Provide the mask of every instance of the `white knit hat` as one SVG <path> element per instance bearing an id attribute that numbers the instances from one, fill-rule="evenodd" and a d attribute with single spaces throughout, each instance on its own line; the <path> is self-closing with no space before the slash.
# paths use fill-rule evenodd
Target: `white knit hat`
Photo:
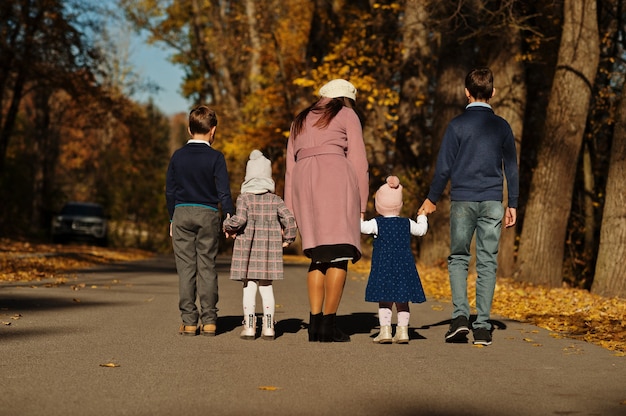
<path id="1" fill-rule="evenodd" d="M 255 149 L 250 154 L 246 167 L 246 173 L 244 181 L 241 187 L 241 193 L 249 193 L 260 194 L 268 192 L 274 192 L 275 188 L 275 183 L 272 177 L 272 169 L 270 160 L 265 157 L 261 151 Z"/>
<path id="2" fill-rule="evenodd" d="M 332 98 L 345 97 L 350 98 L 356 101 L 356 95 L 357 91 L 353 84 L 346 80 L 342 79 L 334 79 L 322 86 L 319 91 L 319 95 L 322 97 Z"/>
<path id="3" fill-rule="evenodd" d="M 375 206 L 376 210 L 380 215 L 387 216 L 399 216 L 403 203 L 402 193 L 403 188 L 400 184 L 399 178 L 395 176 L 390 176 L 386 179 L 386 183 L 377 190 L 375 197 Z"/>

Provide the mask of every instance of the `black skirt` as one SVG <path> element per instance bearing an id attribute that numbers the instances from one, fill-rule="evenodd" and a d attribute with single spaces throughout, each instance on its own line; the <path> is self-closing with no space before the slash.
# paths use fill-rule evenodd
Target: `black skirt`
<path id="1" fill-rule="evenodd" d="M 313 263 L 329 263 L 339 261 L 344 261 L 351 260 L 354 264 L 360 259 L 361 255 L 359 251 L 353 245 L 347 244 L 337 244 L 333 245 L 324 245 L 304 250 L 304 254 L 311 259 Z"/>

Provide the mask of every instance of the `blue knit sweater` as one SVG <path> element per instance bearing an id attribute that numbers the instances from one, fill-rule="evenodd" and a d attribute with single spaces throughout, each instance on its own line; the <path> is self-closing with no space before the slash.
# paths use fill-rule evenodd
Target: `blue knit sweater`
<path id="1" fill-rule="evenodd" d="M 210 146 L 206 143 L 191 141 L 173 153 L 169 164 L 166 179 L 166 202 L 171 221 L 176 205 L 197 205 L 217 210 L 219 203 L 223 215 L 234 214 L 234 207 L 231 194 L 228 174 L 224 155 Z"/>
<path id="2" fill-rule="evenodd" d="M 443 192 L 449 179 L 451 184 L 450 197 L 452 201 L 503 201 L 503 175 L 506 175 L 508 194 L 508 207 L 517 209 L 519 192 L 519 179 L 515 141 L 510 125 L 502 118 L 494 114 L 492 109 L 487 103 L 472 103 L 467 106 L 465 112 L 452 120 L 445 131 L 428 197 L 435 204 Z"/>

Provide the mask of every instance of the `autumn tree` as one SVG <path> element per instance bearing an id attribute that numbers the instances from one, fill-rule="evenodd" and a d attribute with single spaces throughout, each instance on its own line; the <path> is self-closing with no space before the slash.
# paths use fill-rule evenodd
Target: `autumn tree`
<path id="1" fill-rule="evenodd" d="M 626 195 L 624 191 L 624 181 L 626 177 L 626 99 L 622 98 L 617 113 L 617 118 L 610 155 L 610 165 L 605 193 L 604 212 L 600 236 L 600 243 L 593 284 L 591 288 L 594 293 L 607 296 L 618 296 L 626 299 L 626 277 L 624 273 L 626 269 L 626 220 Z"/>
<path id="2" fill-rule="evenodd" d="M 439 2 L 430 3 L 430 19 L 436 19 L 442 42 L 437 52 L 438 66 L 434 90 L 431 155 L 428 178 L 432 175 L 442 137 L 449 121 L 463 112 L 466 102 L 464 91 L 464 82 L 467 72 L 475 66 L 494 66 L 496 89 L 504 91 L 500 98 L 498 93 L 493 103 L 502 103 L 504 108 L 508 108 L 507 116 L 516 116 L 513 121 L 519 120 L 524 111 L 524 82 L 519 54 L 521 45 L 517 12 L 510 2 L 477 1 Z M 449 188 L 446 189 L 437 203 L 437 212 L 429 218 L 429 233 L 424 237 L 420 247 L 420 260 L 427 264 L 442 264 L 449 255 L 449 213 L 450 205 Z M 513 257 L 515 234 L 503 242 L 503 252 L 509 256 Z M 516 123 L 517 134 L 520 139 L 521 125 Z"/>
<path id="3" fill-rule="evenodd" d="M 436 29 L 432 26 L 427 2 L 419 0 L 407 0 L 399 25 L 399 31 L 402 35 L 399 57 L 400 88 L 397 122 L 397 133 L 395 139 L 395 147 L 391 163 L 395 175 L 403 179 L 408 194 L 414 196 L 407 201 L 405 212 L 413 214 L 421 203 L 425 194 L 427 169 L 423 169 L 430 163 L 432 139 L 429 123 L 433 116 L 429 110 L 433 99 L 429 91 L 434 85 L 437 63 L 432 57 L 437 48 L 433 40 Z"/>
<path id="4" fill-rule="evenodd" d="M 94 23 L 83 17 L 91 15 L 85 12 L 81 2 L 65 2 L 57 0 L 44 0 L 36 2 L 25 0 L 6 0 L 0 6 L 0 53 L 3 58 L 0 64 L 0 106 L 3 110 L 0 114 L 0 173 L 4 170 L 8 146 L 13 136 L 21 101 L 28 91 L 39 87 L 50 90 L 50 88 L 65 88 L 75 81 L 81 80 L 86 83 L 92 82 L 98 63 L 98 53 L 88 41 L 83 32 L 78 26 L 85 27 Z"/>
<path id="5" fill-rule="evenodd" d="M 594 80 L 599 58 L 599 44 L 596 5 L 596 1 L 586 0 L 582 1 L 564 0 L 564 20 L 557 65 L 546 116 L 544 138 L 537 160 L 537 166 L 533 174 L 529 198 L 526 209 L 519 251 L 519 280 L 559 287 L 562 280 L 564 245 L 571 202 L 574 175 L 580 149 Z"/>

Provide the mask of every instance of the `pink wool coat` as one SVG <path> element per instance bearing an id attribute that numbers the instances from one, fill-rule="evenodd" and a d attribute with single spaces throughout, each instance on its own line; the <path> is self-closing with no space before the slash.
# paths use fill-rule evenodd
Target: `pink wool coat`
<path id="1" fill-rule="evenodd" d="M 353 245 L 360 253 L 360 213 L 365 212 L 368 198 L 368 165 L 360 120 L 354 110 L 344 107 L 324 130 L 313 126 L 321 115 L 310 112 L 305 120 L 303 132 L 295 139 L 292 134 L 288 139 L 284 199 L 287 206 L 294 214 L 302 240 L 302 246 L 304 250 L 323 245 L 344 244 Z"/>

